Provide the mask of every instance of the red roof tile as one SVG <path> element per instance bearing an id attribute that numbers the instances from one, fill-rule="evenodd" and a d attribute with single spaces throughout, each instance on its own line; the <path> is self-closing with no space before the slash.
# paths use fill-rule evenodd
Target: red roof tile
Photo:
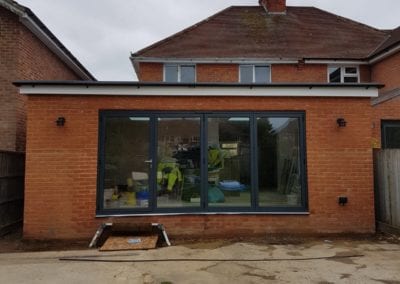
<path id="1" fill-rule="evenodd" d="M 380 54 L 400 44 L 400 27 L 399 27 L 395 29 L 391 31 L 390 30 L 390 34 L 386 40 L 373 52 L 372 57 Z"/>
<path id="2" fill-rule="evenodd" d="M 373 28 L 313 7 L 287 7 L 287 14 L 268 14 L 261 6 L 232 6 L 201 22 L 191 27 L 135 53 L 132 57 L 163 58 L 262 58 L 276 59 L 280 58 L 289 59 L 307 58 L 330 59 L 363 59 L 368 57 L 388 36 L 387 32 Z"/>

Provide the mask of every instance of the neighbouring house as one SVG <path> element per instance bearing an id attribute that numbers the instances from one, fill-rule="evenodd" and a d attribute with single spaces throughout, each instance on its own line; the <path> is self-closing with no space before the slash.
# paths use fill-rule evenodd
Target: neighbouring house
<path id="1" fill-rule="evenodd" d="M 20 95 L 17 87 L 11 83 L 16 80 L 79 80 L 90 81 L 95 79 L 71 53 L 40 20 L 31 10 L 11 0 L 0 0 L 0 235 L 8 232 L 21 225 L 23 215 L 25 147 L 26 143 L 26 121 L 27 97 Z"/>
<path id="2" fill-rule="evenodd" d="M 85 68 L 40 20 L 30 9 L 10 0 L 0 0 L 0 115 L 0 150 L 25 152 L 26 120 L 26 97 L 19 95 L 18 89 L 11 83 L 16 80 L 94 80 L 94 78 Z"/>
<path id="3" fill-rule="evenodd" d="M 400 56 L 398 31 L 379 30 L 313 7 L 287 7 L 285 0 L 261 0 L 257 6 L 236 6 L 230 7 L 191 27 L 135 53 L 130 57 L 140 82 L 99 82 L 27 81 L 17 82 L 21 93 L 28 97 L 27 170 L 24 233 L 25 238 L 89 238 L 100 223 L 118 220 L 134 222 L 160 222 L 167 227 L 168 233 L 176 237 L 191 236 L 241 236 L 275 234 L 373 233 L 375 229 L 372 149 L 380 145 L 379 123 L 381 119 L 400 120 L 395 92 L 399 85 L 398 62 Z M 384 96 L 394 97 L 373 108 L 370 103 Z M 393 112 L 387 117 L 380 105 Z"/>

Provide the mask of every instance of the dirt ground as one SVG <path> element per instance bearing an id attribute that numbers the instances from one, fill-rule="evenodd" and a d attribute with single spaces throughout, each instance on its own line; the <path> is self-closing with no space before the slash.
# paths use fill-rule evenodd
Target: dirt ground
<path id="1" fill-rule="evenodd" d="M 201 242 L 197 240 L 173 240 L 173 246 L 144 251 L 100 252 L 95 249 L 87 250 L 87 242 L 68 243 L 28 242 L 18 239 L 18 235 L 7 236 L 0 239 L 0 273 L 3 283 L 143 283 L 148 284 L 159 283 L 164 284 L 187 283 L 326 283 L 373 283 L 400 284 L 400 235 L 379 234 L 375 236 L 360 238 L 353 237 L 327 238 L 269 237 L 264 239 L 246 240 L 209 240 Z"/>
<path id="2" fill-rule="evenodd" d="M 374 235 L 344 235 L 346 236 L 341 235 L 335 236 L 335 235 L 315 237 L 303 236 L 294 236 L 286 235 L 282 236 L 274 235 L 267 236 L 264 238 L 242 238 L 220 239 L 208 239 L 200 241 L 197 239 L 173 239 L 173 244 L 194 249 L 215 249 L 219 247 L 225 246 L 239 242 L 247 242 L 262 245 L 275 245 L 298 244 L 309 243 L 328 240 L 345 241 L 359 241 L 382 242 L 394 244 L 400 244 L 400 233 L 389 233 L 379 232 Z M 88 248 L 89 240 L 48 241 L 32 240 L 22 240 L 22 230 L 18 229 L 13 232 L 0 237 L 0 253 L 25 252 L 55 251 L 72 250 L 84 250 Z"/>

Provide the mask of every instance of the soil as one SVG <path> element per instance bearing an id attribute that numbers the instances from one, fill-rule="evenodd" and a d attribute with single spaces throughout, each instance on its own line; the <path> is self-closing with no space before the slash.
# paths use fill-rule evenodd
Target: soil
<path id="1" fill-rule="evenodd" d="M 255 238 L 230 238 L 226 239 L 216 238 L 201 238 L 201 242 L 198 238 L 171 239 L 173 245 L 181 246 L 192 249 L 215 249 L 231 245 L 238 242 L 244 242 L 262 245 L 285 245 L 290 244 L 292 245 L 309 244 L 323 241 L 327 243 L 335 241 L 344 241 L 348 240 L 355 241 L 375 241 L 384 242 L 390 244 L 400 244 L 400 234 L 379 232 L 374 235 L 337 235 L 321 236 L 317 237 L 313 236 L 285 235 L 269 235 L 264 238 L 259 237 Z M 53 251 L 72 250 L 83 250 L 88 249 L 89 240 L 24 240 L 22 237 L 22 229 L 1 237 L 0 238 L 0 253 L 23 252 Z"/>
<path id="2" fill-rule="evenodd" d="M 89 241 L 76 240 L 70 241 L 60 241 L 27 240 L 22 239 L 22 230 L 20 229 L 16 231 L 8 234 L 4 236 L 0 237 L 0 253 L 23 252 L 53 251 L 68 250 L 83 250 L 88 248 Z"/>

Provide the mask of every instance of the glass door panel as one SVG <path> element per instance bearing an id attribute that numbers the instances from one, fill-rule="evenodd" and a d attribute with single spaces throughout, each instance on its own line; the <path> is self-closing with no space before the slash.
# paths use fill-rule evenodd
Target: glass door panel
<path id="1" fill-rule="evenodd" d="M 200 117 L 159 117 L 157 125 L 157 135 L 158 139 L 157 144 L 157 208 L 200 207 L 201 186 L 200 171 L 201 164 L 200 147 Z"/>
<path id="2" fill-rule="evenodd" d="M 251 201 L 250 144 L 250 121 L 249 117 L 208 117 L 208 151 L 207 155 L 208 181 L 208 205 L 211 207 L 251 207 Z"/>
<path id="3" fill-rule="evenodd" d="M 129 209 L 148 208 L 150 196 L 149 183 L 149 179 L 152 163 L 150 156 L 150 117 L 107 117 L 105 123 L 105 138 L 104 153 L 105 157 L 103 205 L 105 209 Z"/>
<path id="4" fill-rule="evenodd" d="M 278 117 L 265 117 L 257 119 L 257 133 L 258 163 L 259 207 L 299 207 L 301 204 L 301 187 L 300 154 L 300 118 Z"/>

